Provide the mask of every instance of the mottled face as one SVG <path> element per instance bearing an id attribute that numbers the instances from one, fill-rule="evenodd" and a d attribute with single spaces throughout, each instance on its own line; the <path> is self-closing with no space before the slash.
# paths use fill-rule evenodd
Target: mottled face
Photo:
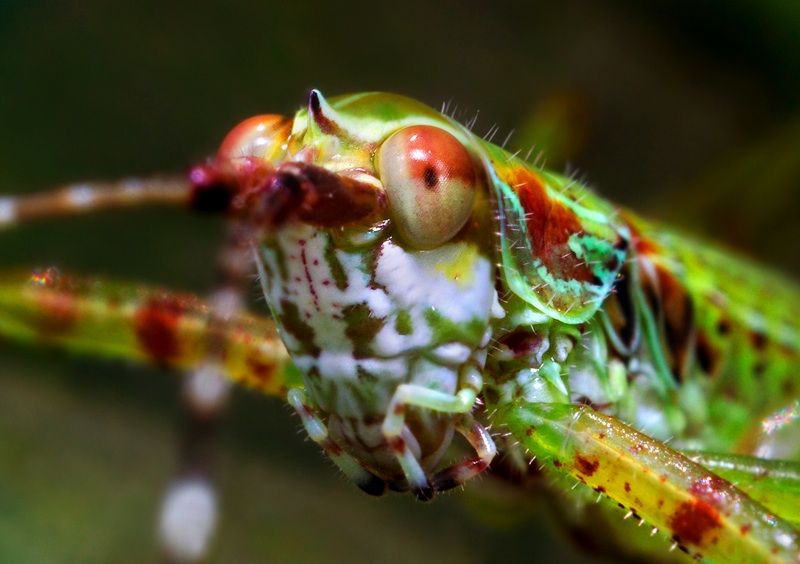
<path id="1" fill-rule="evenodd" d="M 268 177 L 270 210 L 264 212 L 268 225 L 258 257 L 264 294 L 281 328 L 284 342 L 303 374 L 309 394 L 318 408 L 331 416 L 328 423 L 345 443 L 363 443 L 363 451 L 380 442 L 379 430 L 369 421 L 380 420 L 397 385 L 407 381 L 454 393 L 461 373 L 469 365 L 483 366 L 492 316 L 502 316 L 496 297 L 488 196 L 481 164 L 462 128 L 424 105 L 402 97 L 376 93 L 342 97 L 327 103 L 318 92 L 312 92 L 308 106 L 291 119 L 260 115 L 238 125 L 224 141 L 217 157 L 246 177 L 252 175 L 254 187 Z M 443 429 L 428 425 L 419 438 L 422 458 L 433 457 L 444 441 Z M 362 458 L 377 455 L 359 451 Z"/>

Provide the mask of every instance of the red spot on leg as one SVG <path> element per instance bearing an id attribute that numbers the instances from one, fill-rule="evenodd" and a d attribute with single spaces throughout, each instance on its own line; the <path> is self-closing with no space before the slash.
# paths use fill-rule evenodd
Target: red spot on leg
<path id="1" fill-rule="evenodd" d="M 575 467 L 578 471 L 586 476 L 592 476 L 598 469 L 600 464 L 598 460 L 586 457 L 579 455 L 575 455 Z"/>
<path id="2" fill-rule="evenodd" d="M 72 296 L 64 293 L 54 293 L 46 292 L 38 298 L 39 317 L 38 318 L 38 329 L 44 337 L 50 337 L 59 335 L 67 332 L 78 322 L 78 312 L 75 300 Z"/>
<path id="3" fill-rule="evenodd" d="M 159 363 L 168 363 L 176 359 L 180 352 L 180 347 L 177 332 L 177 327 L 184 309 L 180 301 L 170 297 L 160 297 L 151 299 L 138 310 L 135 315 L 135 333 L 139 343 L 150 358 Z"/>
<path id="4" fill-rule="evenodd" d="M 624 489 L 626 493 L 629 493 L 631 491 L 631 487 L 629 483 L 630 482 L 625 482 L 624 485 Z"/>
<path id="5" fill-rule="evenodd" d="M 389 443 L 390 448 L 397 454 L 401 454 L 405 452 L 405 442 L 401 437 L 396 437 L 391 439 Z"/>
<path id="6" fill-rule="evenodd" d="M 719 512 L 709 504 L 699 499 L 682 503 L 671 517 L 670 526 L 675 534 L 683 542 L 700 546 L 704 537 L 708 532 L 721 527 Z"/>
<path id="7" fill-rule="evenodd" d="M 252 354 L 247 357 L 246 362 L 250 375 L 256 380 L 258 386 L 266 388 L 272 379 L 275 369 L 274 364 L 264 362 L 254 354 Z"/>

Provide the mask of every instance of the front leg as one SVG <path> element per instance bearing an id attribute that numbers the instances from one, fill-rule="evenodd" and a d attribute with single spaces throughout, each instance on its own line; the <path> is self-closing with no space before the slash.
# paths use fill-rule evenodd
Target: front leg
<path id="1" fill-rule="evenodd" d="M 449 414 L 468 414 L 474 406 L 478 395 L 482 387 L 482 379 L 477 369 L 470 369 L 463 379 L 461 388 L 454 395 L 413 384 L 403 384 L 398 387 L 389 405 L 387 415 L 381 427 L 387 442 L 394 452 L 410 487 L 420 500 L 428 500 L 432 498 L 435 491 L 449 489 L 463 483 L 487 468 L 496 454 L 496 447 L 489 434 L 481 425 L 471 419 L 457 422 L 456 428 L 477 451 L 477 458 L 467 460 L 439 472 L 430 483 L 416 456 L 408 447 L 407 442 L 403 435 L 409 432 L 405 423 L 406 411 L 409 406 L 428 409 Z"/>
<path id="2" fill-rule="evenodd" d="M 299 416 L 309 437 L 322 448 L 329 457 L 344 474 L 363 491 L 368 494 L 378 496 L 385 492 L 386 486 L 384 481 L 362 467 L 357 461 L 330 438 L 327 427 L 323 421 L 316 415 L 313 409 L 306 400 L 305 392 L 300 388 L 293 388 L 288 392 L 287 400 Z"/>
<path id="3" fill-rule="evenodd" d="M 697 559 L 744 562 L 796 562 L 800 557 L 800 535 L 796 529 L 727 481 L 667 446 L 639 432 L 616 418 L 604 415 L 587 407 L 568 404 L 522 402 L 506 408 L 497 414 L 498 419 L 506 424 L 515 437 L 541 462 L 550 464 L 609 497 L 628 510 L 630 516 L 645 520 L 670 535 L 676 545 Z"/>

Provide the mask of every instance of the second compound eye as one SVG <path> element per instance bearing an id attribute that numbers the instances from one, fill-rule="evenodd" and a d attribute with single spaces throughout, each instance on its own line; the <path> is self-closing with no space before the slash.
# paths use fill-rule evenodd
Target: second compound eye
<path id="1" fill-rule="evenodd" d="M 238 159 L 253 158 L 272 164 L 284 154 L 284 146 L 291 130 L 291 120 L 283 116 L 271 114 L 264 114 L 251 117 L 239 123 L 225 137 L 217 153 L 219 159 L 234 161 Z"/>
<path id="2" fill-rule="evenodd" d="M 464 225 L 471 215 L 477 188 L 477 175 L 470 155 L 462 144 L 450 133 L 436 126 L 421 125 L 405 127 L 393 134 L 382 144 L 378 156 L 379 173 L 387 194 L 391 217 L 402 238 L 412 246 L 423 249 L 437 246 L 451 239 Z"/>

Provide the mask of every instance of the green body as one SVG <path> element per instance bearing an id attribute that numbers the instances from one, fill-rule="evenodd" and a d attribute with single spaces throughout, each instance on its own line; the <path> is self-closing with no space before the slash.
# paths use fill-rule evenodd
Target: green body
<path id="1" fill-rule="evenodd" d="M 284 367 L 285 358 L 272 349 L 276 334 L 259 320 L 240 323 L 226 336 L 239 352 L 227 370 L 232 378 L 288 398 L 312 437 L 345 473 L 369 493 L 376 493 L 376 481 L 425 496 L 460 484 L 489 467 L 498 449 L 517 475 L 530 473 L 529 464 L 555 479 L 554 488 L 583 503 L 592 489 L 603 496 L 602 515 L 611 522 L 619 518 L 616 505 L 662 532 L 652 540 L 619 538 L 655 556 L 666 555 L 664 537 L 695 559 L 751 561 L 798 560 L 797 503 L 800 478 L 800 339 L 800 289 L 756 265 L 646 222 L 593 194 L 580 183 L 535 167 L 472 134 L 466 127 L 414 100 L 378 92 L 325 99 L 314 90 L 307 106 L 291 119 L 262 115 L 242 123 L 228 136 L 213 166 L 231 176 L 247 220 L 267 198 L 283 197 L 295 206 L 256 226 L 260 239 L 255 255 L 263 291 L 295 369 Z M 199 305 L 169 299 L 120 301 L 95 285 L 65 285 L 35 277 L 28 283 L 12 278 L 0 288 L 0 330 L 11 337 L 132 358 L 148 358 L 181 367 L 197 364 L 202 333 L 214 331 Z M 455 432 L 464 436 L 478 456 L 443 468 Z M 109 323 L 120 330 L 98 333 L 97 326 Z M 163 338 L 173 345 L 165 356 Z"/>

